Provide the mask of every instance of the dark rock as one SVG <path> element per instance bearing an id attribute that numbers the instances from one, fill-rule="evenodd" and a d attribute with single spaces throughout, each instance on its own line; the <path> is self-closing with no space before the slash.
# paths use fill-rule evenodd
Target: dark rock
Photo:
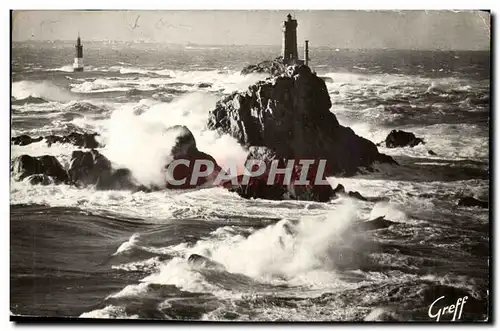
<path id="1" fill-rule="evenodd" d="M 45 136 L 44 138 L 46 142 L 46 143 L 49 147 L 53 144 L 56 143 L 61 142 L 63 141 L 63 137 L 55 135 L 48 135 L 50 136 Z"/>
<path id="2" fill-rule="evenodd" d="M 37 158 L 26 155 L 21 155 L 15 159 L 13 164 L 11 168 L 11 172 L 15 175 L 14 176 L 17 180 L 21 180 L 31 175 L 43 173 L 41 167 L 39 160 Z"/>
<path id="3" fill-rule="evenodd" d="M 98 177 L 98 171 L 94 171 L 94 160 L 93 155 L 89 150 L 88 152 L 77 150 L 79 151 L 73 151 L 72 154 L 69 167 L 68 172 L 70 183 L 79 186 L 95 185 Z"/>
<path id="4" fill-rule="evenodd" d="M 342 184 L 338 184 L 336 188 L 333 190 L 335 194 L 344 194 L 346 193 L 345 188 Z"/>
<path id="5" fill-rule="evenodd" d="M 309 67 L 303 65 L 289 66 L 285 73 L 278 77 L 272 77 L 253 85 L 244 93 L 236 92 L 219 101 L 215 109 L 210 112 L 207 127 L 232 136 L 241 144 L 247 147 L 254 146 L 266 146 L 282 159 L 299 159 L 326 160 L 326 175 L 354 175 L 361 168 L 365 168 L 376 162 L 396 162 L 390 157 L 379 153 L 376 146 L 368 140 L 358 136 L 349 128 L 340 125 L 334 114 L 330 112 L 331 101 L 324 81 L 312 73 Z"/>
<path id="6" fill-rule="evenodd" d="M 466 197 L 459 199 L 459 200 L 457 204 L 458 206 L 475 207 L 485 208 L 489 208 L 489 204 L 487 201 L 483 201 L 476 199 L 472 197 Z"/>
<path id="7" fill-rule="evenodd" d="M 204 82 L 197 84 L 197 87 L 200 88 L 208 88 L 212 87 L 212 83 L 209 83 Z"/>
<path id="8" fill-rule="evenodd" d="M 437 155 L 434 151 L 430 150 L 428 150 L 428 154 L 430 155 L 434 155 L 433 156 Z"/>
<path id="9" fill-rule="evenodd" d="M 359 192 L 355 191 L 350 191 L 348 194 L 349 197 L 364 201 L 368 201 L 368 199 L 367 199 L 360 194 Z"/>
<path id="10" fill-rule="evenodd" d="M 55 184 L 56 182 L 53 177 L 45 175 L 46 174 L 35 174 L 27 177 L 23 180 L 25 181 L 32 185 L 39 185 L 37 184 L 46 185 Z"/>
<path id="11" fill-rule="evenodd" d="M 53 156 L 46 155 L 39 157 L 39 158 L 42 168 L 43 169 L 44 169 L 43 173 L 48 176 L 50 176 L 62 182 L 66 182 L 68 180 L 68 176 L 66 171 L 58 160 Z"/>
<path id="12" fill-rule="evenodd" d="M 247 199 L 258 199 L 277 200 L 279 201 L 284 199 L 287 192 L 287 190 L 285 186 L 274 183 L 268 186 L 267 181 L 268 177 L 266 175 L 262 175 L 258 177 L 250 177 L 248 184 L 242 184 L 232 187 L 228 187 L 230 191 L 235 192 L 240 196 Z M 242 180 L 242 176 L 239 176 L 238 181 L 240 184 Z"/>
<path id="13" fill-rule="evenodd" d="M 213 157 L 197 149 L 195 138 L 190 130 L 185 126 L 177 125 L 168 129 L 167 133 L 173 134 L 177 135 L 175 144 L 172 148 L 171 153 L 173 158 L 172 162 L 179 160 L 187 161 L 189 165 L 181 164 L 176 165 L 171 171 L 169 168 L 170 162 L 166 166 L 168 174 L 176 181 L 185 180 L 183 184 L 177 184 L 172 181 L 167 180 L 167 188 L 176 189 L 180 189 L 193 188 L 209 184 L 214 180 L 221 169 Z M 197 162 L 195 161 L 202 162 L 200 169 L 202 172 L 209 171 L 208 175 L 197 178 L 195 182 L 191 183 L 193 178 L 193 170 Z M 213 165 L 213 169 L 210 170 L 206 164 Z"/>
<path id="14" fill-rule="evenodd" d="M 70 143 L 76 146 L 78 146 L 84 148 L 89 148 L 91 149 L 100 147 L 98 142 L 97 142 L 95 138 L 97 134 L 81 133 L 80 133 L 73 132 L 63 138 L 63 142 Z"/>
<path id="15" fill-rule="evenodd" d="M 279 200 L 288 199 L 327 202 L 334 196 L 333 190 L 329 184 L 315 184 L 316 175 L 318 170 L 316 164 L 310 165 L 305 179 L 310 183 L 306 185 L 297 182 L 300 178 L 302 169 L 298 160 L 294 160 L 294 168 L 290 170 L 292 175 L 289 183 L 286 183 L 284 174 L 277 174 L 273 180 L 269 180 L 270 171 L 272 162 L 277 162 L 277 169 L 285 169 L 287 165 L 284 160 L 276 156 L 274 152 L 267 147 L 259 146 L 252 146 L 249 150 L 246 162 L 247 169 L 252 172 L 256 171 L 259 165 L 254 163 L 250 169 L 250 160 L 260 163 L 266 168 L 265 172 L 259 176 L 253 176 L 249 178 L 248 184 L 243 184 L 243 176 L 238 176 L 238 181 L 239 185 L 235 186 L 228 184 L 224 186 L 244 198 L 258 198 L 272 200 Z M 323 175 L 322 180 L 326 180 Z"/>
<path id="16" fill-rule="evenodd" d="M 32 175 L 44 175 L 52 177 L 56 183 L 68 181 L 67 173 L 57 159 L 53 156 L 46 155 L 38 157 L 32 157 L 28 155 L 22 155 L 15 159 L 12 169 L 15 179 L 20 180 Z M 40 180 L 39 177 L 30 179 L 30 181 L 36 182 Z"/>
<path id="17" fill-rule="evenodd" d="M 98 135 L 95 133 L 81 133 L 73 132 L 65 136 L 49 135 L 44 137 L 32 138 L 26 135 L 22 135 L 11 139 L 11 143 L 15 145 L 19 145 L 23 146 L 26 145 L 43 140 L 44 139 L 49 147 L 55 143 L 70 143 L 76 146 L 84 148 L 96 148 L 101 147 L 95 137 Z"/>
<path id="18" fill-rule="evenodd" d="M 95 188 L 101 190 L 137 190 L 138 186 L 134 181 L 129 169 L 113 169 L 110 161 L 96 150 L 88 151 L 73 151 L 68 172 L 70 183 L 79 186 L 95 185 Z"/>
<path id="19" fill-rule="evenodd" d="M 29 145 L 29 144 L 41 141 L 44 138 L 42 137 L 33 138 L 31 137 L 23 134 L 23 135 L 16 137 L 12 137 L 11 139 L 11 143 L 15 145 L 26 146 L 24 145 Z"/>
<path id="20" fill-rule="evenodd" d="M 125 168 L 121 168 L 110 172 L 105 172 L 99 176 L 97 180 L 95 185 L 96 189 L 107 190 L 138 190 L 137 186 L 134 181 L 130 170 Z"/>
<path id="21" fill-rule="evenodd" d="M 346 195 L 349 197 L 364 201 L 370 201 L 374 199 L 370 199 L 366 198 L 356 191 L 352 191 L 346 192 L 345 188 L 342 184 L 338 184 L 336 188 L 332 192 L 336 195 Z"/>
<path id="22" fill-rule="evenodd" d="M 362 230 L 374 230 L 388 227 L 395 223 L 389 220 L 385 219 L 384 215 L 377 218 L 376 219 L 360 223 L 357 225 L 357 229 Z"/>
<path id="23" fill-rule="evenodd" d="M 225 267 L 221 264 L 203 256 L 198 254 L 191 254 L 188 259 L 188 263 L 193 266 L 198 267 L 212 268 L 219 269 L 225 269 Z"/>
<path id="24" fill-rule="evenodd" d="M 387 148 L 406 147 L 406 146 L 413 147 L 419 144 L 425 144 L 422 138 L 417 138 L 413 133 L 400 130 L 392 130 L 386 138 L 385 143 Z"/>
<path id="25" fill-rule="evenodd" d="M 242 75 L 245 75 L 253 73 L 264 73 L 269 74 L 273 76 L 283 74 L 286 72 L 286 67 L 283 63 L 282 57 L 275 58 L 277 59 L 263 61 L 255 65 L 250 65 L 245 67 L 241 72 Z"/>

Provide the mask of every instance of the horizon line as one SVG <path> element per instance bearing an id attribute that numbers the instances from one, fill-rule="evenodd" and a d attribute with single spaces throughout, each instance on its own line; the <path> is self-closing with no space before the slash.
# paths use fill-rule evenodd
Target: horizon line
<path id="1" fill-rule="evenodd" d="M 141 44 L 157 44 L 170 45 L 183 46 L 187 47 L 192 46 L 232 47 L 236 46 L 266 47 L 281 47 L 281 44 L 209 44 L 185 42 L 186 43 L 178 43 L 143 40 L 133 41 L 119 40 L 97 40 L 94 39 L 86 41 L 88 43 L 108 43 Z M 387 50 L 410 51 L 487 51 L 491 51 L 491 48 L 485 49 L 460 49 L 426 48 L 349 48 L 327 45 L 316 45 L 311 48 L 327 48 L 343 50 Z M 24 40 L 11 40 L 11 45 L 15 43 L 27 43 L 31 42 L 34 43 L 73 42 L 77 39 L 52 39 L 36 40 L 26 39 Z M 85 41 L 84 39 L 82 43 L 85 47 Z M 299 48 L 303 48 L 305 46 L 299 46 Z"/>

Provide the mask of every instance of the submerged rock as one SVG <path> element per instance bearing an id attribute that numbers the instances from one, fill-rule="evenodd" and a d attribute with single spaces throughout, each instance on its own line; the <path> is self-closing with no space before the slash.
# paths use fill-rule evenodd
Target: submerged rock
<path id="1" fill-rule="evenodd" d="M 285 73 L 279 71 L 280 76 L 274 76 L 249 87 L 246 92 L 236 92 L 219 101 L 209 115 L 208 128 L 235 137 L 244 147 L 263 146 L 268 148 L 281 159 L 311 159 L 317 161 L 323 159 L 327 161 L 326 175 L 353 175 L 361 169 L 368 167 L 375 162 L 383 162 L 396 163 L 391 157 L 379 153 L 376 146 L 368 140 L 358 136 L 350 128 L 339 125 L 335 115 L 330 111 L 331 101 L 324 81 L 313 74 L 308 66 L 301 65 L 287 67 Z"/>
<path id="2" fill-rule="evenodd" d="M 196 86 L 199 88 L 208 88 L 212 87 L 212 83 L 202 82 L 200 84 L 199 82 Z"/>
<path id="3" fill-rule="evenodd" d="M 396 223 L 386 219 L 385 220 L 385 216 L 381 216 L 372 220 L 364 222 L 358 224 L 357 228 L 361 230 L 372 230 L 386 228 Z"/>
<path id="4" fill-rule="evenodd" d="M 476 199 L 473 197 L 466 197 L 459 199 L 459 200 L 457 204 L 458 206 L 475 207 L 485 208 L 489 208 L 489 204 L 488 201 L 483 201 Z"/>
<path id="5" fill-rule="evenodd" d="M 218 269 L 225 270 L 225 267 L 221 264 L 201 255 L 197 254 L 191 254 L 187 260 L 190 265 L 197 267 L 201 267 Z"/>
<path id="6" fill-rule="evenodd" d="M 413 133 L 400 130 L 392 130 L 386 138 L 385 140 L 385 144 L 387 148 L 406 147 L 406 146 L 413 147 L 419 144 L 425 144 L 422 138 L 417 138 Z"/>

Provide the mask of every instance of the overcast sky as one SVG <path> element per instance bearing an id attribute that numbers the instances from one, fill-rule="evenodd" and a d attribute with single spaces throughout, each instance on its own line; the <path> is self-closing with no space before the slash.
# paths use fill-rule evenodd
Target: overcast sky
<path id="1" fill-rule="evenodd" d="M 35 40 L 74 40 L 79 31 L 83 40 L 114 40 L 125 41 L 140 40 L 171 43 L 224 44 L 281 45 L 281 23 L 289 12 L 296 16 L 298 23 L 298 35 L 299 45 L 305 39 L 318 46 L 328 46 L 342 48 L 366 48 L 427 49 L 462 50 L 488 50 L 490 46 L 490 13 L 475 11 L 454 12 L 448 11 L 255 11 L 175 11 L 14 11 L 12 17 L 12 41 Z"/>

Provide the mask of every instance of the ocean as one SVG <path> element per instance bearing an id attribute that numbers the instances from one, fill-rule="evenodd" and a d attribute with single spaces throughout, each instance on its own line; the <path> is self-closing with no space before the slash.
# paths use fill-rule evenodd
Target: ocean
<path id="1" fill-rule="evenodd" d="M 355 133 L 378 144 L 394 129 L 410 131 L 425 140 L 425 145 L 392 149 L 381 146 L 378 150 L 392 156 L 400 165 L 377 165 L 374 173 L 328 178 L 333 187 L 340 183 L 348 190 L 386 200 L 373 202 L 340 197 L 329 202 L 246 200 L 222 188 L 147 192 L 107 191 L 63 185 L 35 185 L 10 179 L 10 315 L 32 316 L 224 321 L 368 321 L 380 319 L 430 321 L 429 306 L 440 296 L 450 304 L 467 295 L 461 320 L 484 320 L 488 319 L 490 242 L 489 209 L 456 206 L 459 198 L 469 196 L 489 200 L 490 52 L 470 51 L 351 50 L 310 46 L 311 68 L 324 78 L 333 104 L 331 109 L 342 125 L 351 127 Z M 199 149 L 213 156 L 220 165 L 245 159 L 247 151 L 232 138 L 206 129 L 207 114 L 221 97 L 265 78 L 265 74 L 239 75 L 242 67 L 279 56 L 279 46 L 215 46 L 83 41 L 85 72 L 72 72 L 74 42 L 34 42 L 12 43 L 11 136 L 97 132 L 105 146 L 99 150 L 115 164 L 131 169 L 134 176 L 146 184 L 157 181 L 157 158 L 168 146 L 152 128 L 183 124 L 193 132 Z M 43 141 L 24 146 L 11 145 L 11 160 L 24 153 L 32 156 L 53 155 L 66 166 L 76 146 L 57 143 L 49 147 Z M 223 268 L 197 267 L 187 264 L 187 257 L 195 252 L 221 264 Z M 395 223 L 389 227 L 363 231 L 354 225 L 381 216 Z M 286 231 L 291 224 L 295 232 Z"/>

